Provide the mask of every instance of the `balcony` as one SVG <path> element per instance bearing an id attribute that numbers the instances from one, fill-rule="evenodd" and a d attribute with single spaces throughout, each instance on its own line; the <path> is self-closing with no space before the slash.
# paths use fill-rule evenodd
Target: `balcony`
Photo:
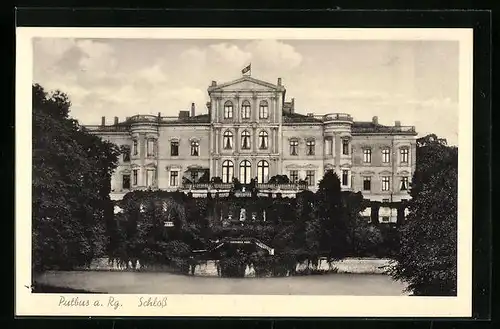
<path id="1" fill-rule="evenodd" d="M 223 193 L 220 195 L 225 195 L 233 191 L 236 197 L 252 197 L 252 186 L 249 184 L 242 184 L 241 189 L 235 190 L 233 183 L 182 183 L 180 190 L 185 192 L 189 192 L 196 194 L 206 195 L 208 193 Z M 274 195 L 280 194 L 287 195 L 294 195 L 299 192 L 308 189 L 308 185 L 304 182 L 298 183 L 274 184 L 264 183 L 256 184 L 257 194 L 263 196 L 271 194 Z"/>
<path id="2" fill-rule="evenodd" d="M 318 118 L 325 122 L 334 121 L 345 121 L 352 122 L 353 120 L 352 116 L 346 113 L 330 113 L 322 116 L 318 116 Z"/>

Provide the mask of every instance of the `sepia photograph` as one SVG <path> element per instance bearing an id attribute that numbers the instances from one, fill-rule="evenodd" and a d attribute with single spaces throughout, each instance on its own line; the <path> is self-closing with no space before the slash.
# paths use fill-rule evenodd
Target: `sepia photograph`
<path id="1" fill-rule="evenodd" d="M 27 38 L 29 69 L 23 91 L 31 81 L 31 94 L 25 94 L 25 120 L 31 122 L 31 154 L 25 158 L 27 188 L 31 188 L 31 209 L 24 210 L 29 217 L 15 220 L 24 224 L 23 274 L 26 295 L 51 298 L 54 309 L 92 304 L 91 296 L 111 295 L 117 309 L 122 305 L 117 300 L 140 294 L 130 307 L 167 309 L 172 295 L 190 298 L 280 298 L 305 303 L 308 296 L 320 304 L 328 298 L 348 296 L 351 306 L 362 305 L 364 298 L 388 297 L 410 303 L 418 300 L 423 310 L 427 300 L 456 301 L 460 291 L 470 298 L 470 249 L 460 256 L 460 240 L 469 249 L 472 215 L 468 206 L 459 217 L 459 160 L 469 161 L 471 137 L 471 80 L 467 59 L 471 60 L 471 34 L 404 33 L 344 33 L 344 37 L 315 37 L 297 36 L 286 29 L 253 29 L 253 34 L 214 28 L 217 33 L 204 34 L 202 29 L 182 33 L 169 28 L 162 34 L 95 33 L 87 32 L 45 33 L 41 30 Z M 470 186 L 464 185 L 462 199 L 468 199 Z"/>

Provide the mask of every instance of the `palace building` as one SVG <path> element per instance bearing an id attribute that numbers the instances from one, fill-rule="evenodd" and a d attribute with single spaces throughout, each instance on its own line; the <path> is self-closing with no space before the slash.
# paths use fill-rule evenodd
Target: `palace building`
<path id="1" fill-rule="evenodd" d="M 250 183 L 252 178 L 257 180 L 259 189 L 294 193 L 296 186 L 305 186 L 314 191 L 326 170 L 333 170 L 338 174 L 343 190 L 361 191 L 365 198 L 373 201 L 394 202 L 409 199 L 408 187 L 415 168 L 416 156 L 416 132 L 414 126 L 402 126 L 398 120 L 393 126 L 380 125 L 376 116 L 369 122 L 356 121 L 347 113 L 332 113 L 324 115 L 300 114 L 295 108 L 294 99 L 287 100 L 285 88 L 280 78 L 273 84 L 245 75 L 238 79 L 224 83 L 212 82 L 208 89 L 208 101 L 202 113 L 198 113 L 194 103 L 189 110 L 181 111 L 177 117 L 167 117 L 160 115 L 137 115 L 120 120 L 115 116 L 113 124 L 107 125 L 103 116 L 101 125 L 86 126 L 91 132 L 120 146 L 123 152 L 118 166 L 112 177 L 112 199 L 120 199 L 127 191 L 139 189 L 153 189 L 194 191 L 197 187 L 209 189 L 215 185 L 207 182 L 217 176 L 217 189 L 223 189 L 231 183 L 234 177 L 244 184 Z M 291 182 L 280 187 L 267 182 L 274 175 L 286 175 Z"/>

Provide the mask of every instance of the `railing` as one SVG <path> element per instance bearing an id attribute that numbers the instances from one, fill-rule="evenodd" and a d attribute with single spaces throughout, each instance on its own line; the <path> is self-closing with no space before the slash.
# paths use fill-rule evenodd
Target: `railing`
<path id="1" fill-rule="evenodd" d="M 346 113 L 330 113 L 322 116 L 318 116 L 318 119 L 320 119 L 324 121 L 332 121 L 336 120 L 347 121 L 353 121 L 353 117 Z"/>
<path id="2" fill-rule="evenodd" d="M 129 121 L 133 123 L 136 122 L 157 122 L 158 120 L 158 116 L 150 115 L 136 115 L 129 118 Z"/>
<path id="3" fill-rule="evenodd" d="M 307 189 L 307 183 L 296 183 L 278 184 L 262 183 L 255 185 L 259 191 L 263 192 L 268 191 L 283 190 L 285 191 L 290 190 L 294 191 Z M 230 190 L 235 186 L 231 183 L 183 183 L 181 187 L 185 190 Z M 241 193 L 250 193 L 247 186 L 243 185 L 241 186 L 245 187 L 245 192 Z"/>
<path id="4" fill-rule="evenodd" d="M 125 132 L 129 131 L 129 127 L 126 125 L 112 125 L 108 126 L 98 125 L 85 125 L 84 128 L 89 131 L 102 132 Z"/>
<path id="5" fill-rule="evenodd" d="M 375 132 L 386 133 L 415 133 L 415 127 L 413 126 L 381 126 L 377 127 L 355 127 L 351 130 L 355 133 L 371 133 Z"/>

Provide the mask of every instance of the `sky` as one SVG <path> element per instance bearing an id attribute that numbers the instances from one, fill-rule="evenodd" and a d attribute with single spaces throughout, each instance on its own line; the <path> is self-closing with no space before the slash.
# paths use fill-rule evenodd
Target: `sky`
<path id="1" fill-rule="evenodd" d="M 206 104 L 208 97 L 207 89 L 212 80 L 222 83 L 241 77 L 241 70 L 251 62 L 252 77 L 273 83 L 280 77 L 286 89 L 287 100 L 294 98 L 296 112 L 321 114 L 341 112 L 351 114 L 356 121 L 370 121 L 373 116 L 378 116 L 379 123 L 393 125 L 397 119 L 403 125 L 414 125 L 420 137 L 432 132 L 448 140 L 449 145 L 458 145 L 458 116 L 459 46 L 457 41 L 310 40 L 267 40 L 109 39 L 35 38 L 33 46 L 33 82 L 41 84 L 48 91 L 59 89 L 67 94 L 72 102 L 71 115 L 82 124 L 100 124 L 103 115 L 110 125 L 116 115 L 121 120 L 136 114 L 150 114 L 175 117 L 180 110 L 188 110 L 193 101 L 196 105 L 197 114 L 207 113 Z"/>

